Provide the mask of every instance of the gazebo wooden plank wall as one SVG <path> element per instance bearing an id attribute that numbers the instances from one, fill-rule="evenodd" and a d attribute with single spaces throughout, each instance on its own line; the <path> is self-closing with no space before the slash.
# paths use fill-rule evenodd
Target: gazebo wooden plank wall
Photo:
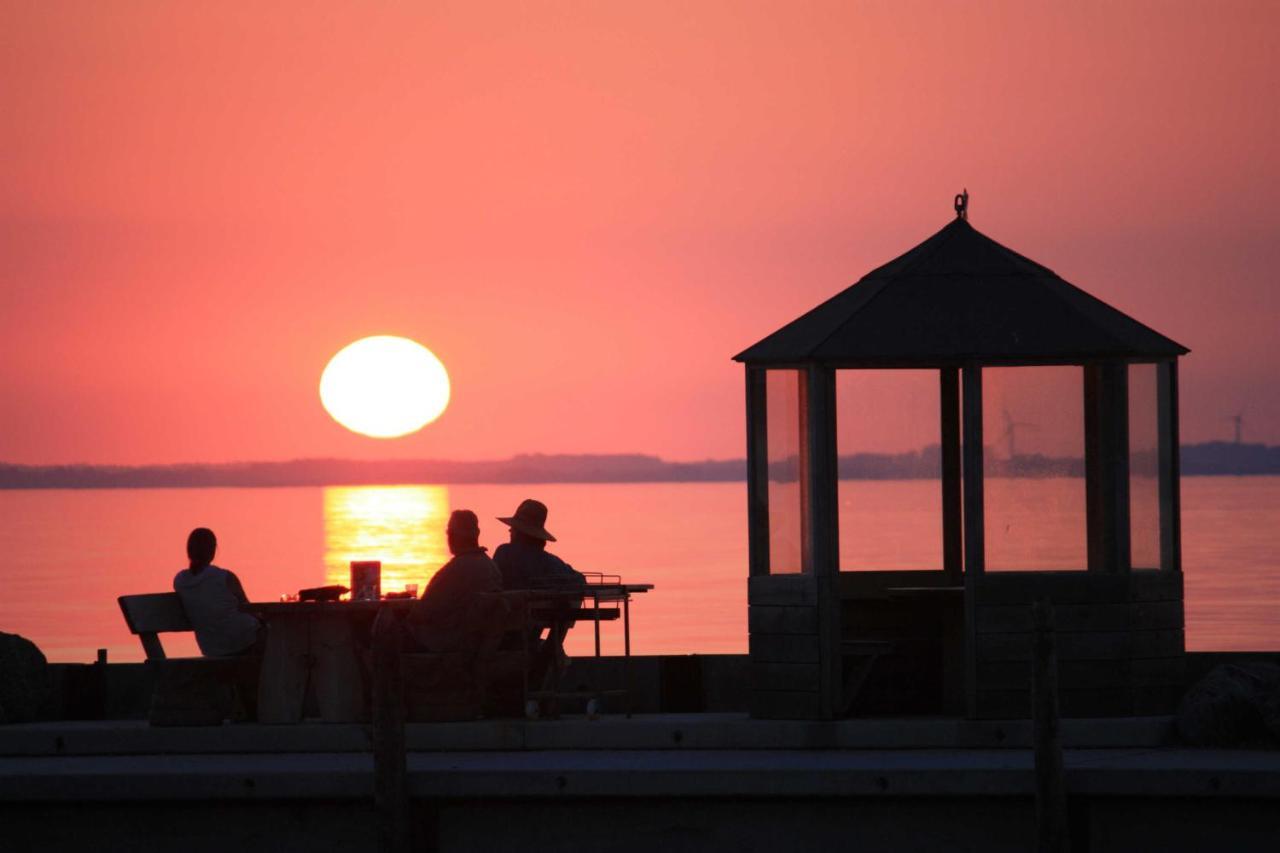
<path id="1" fill-rule="evenodd" d="M 876 713 L 962 713 L 972 717 L 1015 717 L 1029 714 L 1031 603 L 1045 598 L 1055 606 L 1063 713 L 1072 716 L 1143 714 L 1167 709 L 1174 698 L 1184 650 L 1179 528 L 1176 359 L 1187 350 L 972 229 L 957 196 L 957 219 L 929 239 L 737 356 L 746 366 L 750 570 L 749 617 L 753 714 L 764 717 L 830 719 L 862 706 Z M 986 568 L 983 413 L 984 367 L 1075 366 L 1081 370 L 1088 564 L 1079 571 L 994 572 Z M 838 370 L 899 369 L 936 370 L 940 413 L 939 519 L 943 563 L 932 571 L 841 571 L 839 546 L 836 375 Z M 1130 563 L 1129 376 L 1134 367 L 1155 365 L 1160 565 L 1135 569 Z M 912 661 L 931 660 L 920 677 L 937 682 L 932 706 L 894 696 L 893 684 L 865 680 L 878 658 L 896 662 L 899 681 L 912 680 Z M 795 555 L 773 566 L 770 526 L 783 510 L 800 516 Z M 792 383 L 795 410 L 777 421 L 777 400 L 769 400 L 771 377 Z M 792 456 L 772 459 L 771 417 L 797 437 Z M 798 486 L 798 508 L 788 491 L 770 506 L 771 478 Z"/>

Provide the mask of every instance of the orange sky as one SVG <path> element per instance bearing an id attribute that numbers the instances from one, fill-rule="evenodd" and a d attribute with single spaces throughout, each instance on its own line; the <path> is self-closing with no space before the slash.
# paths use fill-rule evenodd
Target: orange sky
<path id="1" fill-rule="evenodd" d="M 1195 350 L 1183 365 L 1183 440 L 1229 437 L 1228 415 L 1244 410 L 1246 439 L 1279 443 L 1280 161 L 1277 157 L 1280 3 L 742 3 L 324 3 L 0 2 L 0 460 L 23 463 L 220 461 L 308 456 L 493 458 L 517 452 L 651 452 L 677 459 L 742 455 L 742 377 L 730 356 L 947 223 L 952 194 L 967 185 L 975 226 Z M 455 396 L 443 418 L 414 436 L 384 443 L 350 434 L 324 414 L 315 389 L 328 356 L 358 336 L 402 334 L 428 345 L 451 370 Z M 892 448 L 898 430 L 889 422 L 873 449 Z"/>

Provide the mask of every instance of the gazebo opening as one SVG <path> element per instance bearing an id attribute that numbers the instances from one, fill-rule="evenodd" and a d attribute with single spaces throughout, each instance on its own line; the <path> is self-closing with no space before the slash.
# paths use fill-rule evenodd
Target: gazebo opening
<path id="1" fill-rule="evenodd" d="M 985 568 L 989 571 L 1084 571 L 1088 565 L 1087 507 L 1085 465 L 1084 369 L 1077 366 L 1035 366 L 1027 367 L 989 367 L 982 370 L 983 399 Z"/>
<path id="2" fill-rule="evenodd" d="M 943 566 L 943 541 L 940 514 L 941 443 L 939 390 L 937 370 L 836 370 L 835 383 L 839 513 L 839 565 L 841 571 L 910 570 L 940 570 Z"/>

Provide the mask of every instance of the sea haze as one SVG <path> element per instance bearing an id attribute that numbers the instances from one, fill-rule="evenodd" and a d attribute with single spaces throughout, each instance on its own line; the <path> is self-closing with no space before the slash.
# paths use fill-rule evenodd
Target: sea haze
<path id="1" fill-rule="evenodd" d="M 17 465 L 0 463 L 0 488 L 157 488 L 174 487 L 348 485 L 419 483 L 615 483 L 669 482 L 742 482 L 747 467 L 743 459 L 674 462 L 643 454 L 559 455 L 530 454 L 492 461 L 306 459 L 271 462 L 114 466 L 81 464 L 61 465 Z M 1182 446 L 1183 475 L 1280 475 L 1280 447 L 1243 443 L 1211 442 Z M 840 478 L 878 480 L 936 478 L 939 470 L 939 446 L 933 445 L 901 453 L 861 453 L 839 456 Z M 1021 453 L 1015 460 L 1000 460 L 997 454 L 988 454 L 988 472 L 1023 477 L 1081 475 L 1084 459 Z"/>

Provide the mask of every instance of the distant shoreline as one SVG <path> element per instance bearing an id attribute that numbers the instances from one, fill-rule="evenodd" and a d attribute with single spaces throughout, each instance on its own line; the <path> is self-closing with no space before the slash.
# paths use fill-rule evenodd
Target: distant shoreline
<path id="1" fill-rule="evenodd" d="M 420 483 L 477 484 L 743 482 L 746 475 L 745 459 L 674 462 L 642 454 L 556 455 L 532 454 L 494 461 L 305 459 L 276 462 L 134 466 L 0 464 L 0 489 L 174 488 L 381 485 Z M 1213 442 L 1183 446 L 1181 456 L 1183 476 L 1225 475 L 1250 476 L 1280 474 L 1280 446 Z M 839 476 L 843 480 L 937 479 L 940 453 L 935 445 L 901 454 L 858 454 L 839 457 Z M 1082 476 L 1083 459 L 1030 454 L 1008 459 L 993 451 L 991 458 L 995 476 L 1025 477 Z M 776 463 L 774 473 L 784 479 L 794 476 L 794 465 Z"/>

